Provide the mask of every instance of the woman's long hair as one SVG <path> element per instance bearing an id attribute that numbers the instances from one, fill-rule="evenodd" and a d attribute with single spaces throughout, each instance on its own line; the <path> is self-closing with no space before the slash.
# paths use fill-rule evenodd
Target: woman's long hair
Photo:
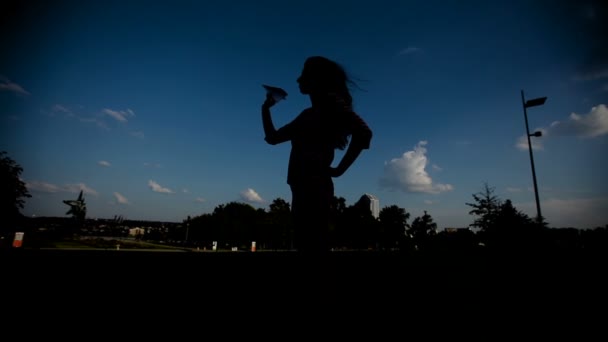
<path id="1" fill-rule="evenodd" d="M 348 145 L 348 138 L 350 134 L 346 125 L 346 114 L 353 111 L 353 100 L 349 89 L 349 85 L 357 85 L 348 76 L 344 69 L 337 63 L 324 57 L 318 56 L 308 57 L 305 63 L 306 74 L 313 82 L 316 94 L 322 98 L 321 105 L 325 115 L 327 136 L 334 148 L 343 149 Z"/>

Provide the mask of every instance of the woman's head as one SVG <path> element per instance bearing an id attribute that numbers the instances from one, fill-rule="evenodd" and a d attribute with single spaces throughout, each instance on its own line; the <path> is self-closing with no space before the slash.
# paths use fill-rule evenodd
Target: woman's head
<path id="1" fill-rule="evenodd" d="M 348 77 L 343 68 L 335 62 L 324 57 L 318 56 L 308 57 L 305 63 L 301 76 L 297 79 L 302 94 L 327 94 L 334 93 L 340 96 L 350 104 L 352 101 L 348 87 L 348 84 L 353 82 Z"/>
<path id="2" fill-rule="evenodd" d="M 345 115 L 352 110 L 352 98 L 347 85 L 354 84 L 348 77 L 343 68 L 335 62 L 324 57 L 316 56 L 307 58 L 301 75 L 298 79 L 300 90 L 303 94 L 307 94 L 316 97 L 316 105 L 320 107 L 324 113 L 329 115 L 323 115 L 326 122 L 323 130 L 330 144 L 335 148 L 344 149 L 348 142 L 348 135 L 345 125 Z"/>

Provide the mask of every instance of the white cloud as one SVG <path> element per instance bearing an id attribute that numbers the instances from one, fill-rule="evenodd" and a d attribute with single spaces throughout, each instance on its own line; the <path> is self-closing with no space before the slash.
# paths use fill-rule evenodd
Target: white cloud
<path id="1" fill-rule="evenodd" d="M 541 206 L 542 214 L 551 227 L 558 227 L 593 228 L 606 225 L 608 221 L 608 211 L 605 210 L 608 208 L 608 198 L 581 198 L 569 199 L 549 198 L 541 201 Z M 519 203 L 513 204 L 519 209 L 526 213 L 531 217 L 536 217 L 536 209 L 535 202 L 528 202 L 526 203 Z"/>
<path id="2" fill-rule="evenodd" d="M 98 161 L 98 163 L 100 166 L 109 167 L 112 165 L 107 161 L 101 160 L 102 161 Z"/>
<path id="3" fill-rule="evenodd" d="M 416 53 L 421 51 L 421 49 L 417 47 L 411 46 L 408 47 L 403 49 L 399 51 L 399 55 L 407 55 Z"/>
<path id="4" fill-rule="evenodd" d="M 183 188 L 182 191 L 184 193 L 189 193 L 189 190 L 187 188 Z"/>
<path id="5" fill-rule="evenodd" d="M 256 191 L 250 188 L 248 188 L 248 189 L 241 192 L 240 194 L 242 199 L 247 202 L 254 203 L 264 203 L 264 201 Z"/>
<path id="6" fill-rule="evenodd" d="M 71 116 L 73 115 L 73 112 L 69 109 L 64 106 L 57 104 L 52 107 L 52 112 L 55 113 L 63 113 L 68 115 Z"/>
<path id="7" fill-rule="evenodd" d="M 148 185 L 154 192 L 164 193 L 168 193 L 169 194 L 174 193 L 171 189 L 165 188 L 160 185 L 156 182 L 152 180 L 149 180 Z"/>
<path id="8" fill-rule="evenodd" d="M 453 190 L 453 186 L 449 184 L 443 184 L 433 183 L 433 181 L 425 169 L 428 163 L 426 155 L 426 141 L 420 141 L 414 148 L 414 150 L 405 152 L 400 158 L 395 158 L 390 161 L 385 163 L 384 174 L 380 181 L 381 186 L 391 189 L 395 189 L 407 192 L 434 193 L 439 193 Z"/>
<path id="9" fill-rule="evenodd" d="M 608 133 L 608 108 L 603 104 L 591 108 L 590 112 L 586 114 L 571 113 L 567 121 L 563 122 L 553 122 L 550 127 L 551 133 L 555 135 L 573 135 L 587 138 L 591 138 L 603 135 Z"/>
<path id="10" fill-rule="evenodd" d="M 100 118 L 96 117 L 88 117 L 80 115 L 77 111 L 60 104 L 55 104 L 47 114 L 52 117 L 56 116 L 58 114 L 62 114 L 66 118 L 72 118 L 77 120 L 82 123 L 89 124 L 91 123 L 96 125 L 101 128 L 106 129 L 110 129 Z"/>
<path id="11" fill-rule="evenodd" d="M 428 205 L 431 205 L 436 203 L 435 201 L 429 200 L 424 200 L 424 203 Z"/>
<path id="12" fill-rule="evenodd" d="M 543 140 L 542 139 L 548 136 L 547 129 L 539 128 L 533 131 L 534 132 L 538 131 L 542 132 L 542 137 L 533 137 L 535 136 L 530 137 L 530 142 L 533 150 L 544 150 Z M 523 135 L 518 138 L 516 143 L 516 147 L 521 150 L 529 150 L 527 136 Z"/>
<path id="13" fill-rule="evenodd" d="M 194 200 L 197 202 L 202 203 L 206 201 L 204 198 L 198 197 Z"/>
<path id="14" fill-rule="evenodd" d="M 44 192 L 52 193 L 61 192 L 62 190 L 60 187 L 54 184 L 43 182 L 35 181 L 31 181 L 33 182 L 26 182 L 26 186 L 29 190 L 33 191 Z"/>
<path id="15" fill-rule="evenodd" d="M 113 192 L 114 196 L 115 197 L 117 202 L 121 204 L 129 204 L 129 203 L 128 199 L 121 194 L 117 192 Z"/>
<path id="16" fill-rule="evenodd" d="M 574 80 L 579 81 L 590 81 L 604 78 L 608 78 L 608 69 L 602 69 L 600 70 L 595 70 L 583 73 L 580 73 L 574 76 Z"/>
<path id="17" fill-rule="evenodd" d="M 134 113 L 132 110 L 128 109 L 125 111 L 118 111 L 105 108 L 107 109 L 103 109 L 103 113 L 104 113 L 110 116 L 120 122 L 126 122 L 128 121 L 127 117 L 131 117 L 136 115 Z"/>
<path id="18" fill-rule="evenodd" d="M 98 196 L 98 192 L 94 189 L 90 188 L 84 183 L 68 184 L 61 186 L 56 185 L 51 183 L 36 181 L 32 181 L 30 182 L 26 182 L 26 187 L 30 190 L 39 192 L 54 193 L 64 192 L 71 193 L 78 193 L 82 190 L 84 194 Z"/>
<path id="19" fill-rule="evenodd" d="M 432 167 L 434 171 L 442 171 L 443 169 L 437 165 L 435 164 L 433 164 Z"/>
<path id="20" fill-rule="evenodd" d="M 7 78 L 3 76 L 0 76 L 0 91 L 10 91 L 18 94 L 25 95 L 30 95 L 30 93 L 23 89 L 23 87 L 18 84 L 11 81 Z"/>
<path id="21" fill-rule="evenodd" d="M 543 134 L 542 138 L 531 137 L 532 148 L 536 150 L 543 150 L 542 140 L 550 136 L 576 136 L 582 138 L 593 138 L 608 134 L 608 108 L 605 104 L 601 104 L 592 107 L 588 114 L 571 113 L 567 120 L 562 122 L 556 121 L 550 124 L 548 128 L 538 128 Z M 516 145 L 519 149 L 528 150 L 528 144 L 525 135 L 518 138 Z"/>
<path id="22" fill-rule="evenodd" d="M 102 121 L 96 118 L 92 118 L 78 117 L 78 119 L 80 122 L 87 123 L 92 123 L 96 125 L 101 128 L 105 129 L 109 129 L 109 127 Z"/>
<path id="23" fill-rule="evenodd" d="M 79 183 L 75 184 L 66 184 L 64 189 L 68 192 L 74 193 L 78 193 L 82 190 L 84 194 L 86 194 L 97 196 L 98 195 L 97 191 L 93 189 L 88 187 L 86 184 L 82 183 Z"/>

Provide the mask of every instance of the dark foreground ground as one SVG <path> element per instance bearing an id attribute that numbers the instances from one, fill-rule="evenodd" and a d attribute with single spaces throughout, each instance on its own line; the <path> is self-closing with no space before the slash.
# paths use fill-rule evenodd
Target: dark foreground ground
<path id="1" fill-rule="evenodd" d="M 290 281 L 290 285 L 309 282 L 332 282 L 354 286 L 388 287 L 392 285 L 436 287 L 443 290 L 455 289 L 471 286 L 500 286 L 511 283 L 515 288 L 551 283 L 556 288 L 572 283 L 593 285 L 603 283 L 607 269 L 608 252 L 599 251 L 569 250 L 524 251 L 510 250 L 495 251 L 484 249 L 452 251 L 402 252 L 333 252 L 321 257 L 304 256 L 294 252 L 170 252 L 115 250 L 26 250 L 13 249 L 1 251 L 3 273 L 15 284 L 36 283 L 45 286 L 56 284 L 86 284 L 93 287 L 97 284 L 112 283 L 119 287 L 146 288 L 159 283 L 166 287 L 177 286 L 190 287 L 245 285 L 252 286 Z"/>
<path id="2" fill-rule="evenodd" d="M 57 322 L 54 326 L 68 333 L 82 324 L 90 327 L 87 334 L 102 332 L 109 327 L 144 327 L 148 333 L 178 319 L 177 326 L 200 331 L 228 322 L 241 332 L 243 323 L 255 322 L 253 331 L 260 334 L 274 334 L 280 327 L 297 326 L 290 334 L 313 334 L 322 326 L 354 335 L 366 330 L 403 332 L 413 319 L 441 327 L 453 320 L 466 329 L 468 335 L 477 333 L 489 322 L 497 325 L 491 330 L 494 337 L 532 327 L 543 334 L 572 328 L 575 321 L 577 334 L 605 325 L 608 289 L 606 253 L 602 251 L 560 250 L 528 252 L 479 250 L 406 253 L 354 252 L 333 252 L 321 259 L 302 256 L 293 252 L 176 252 L 41 250 L 0 250 L 3 311 L 13 322 Z"/>
<path id="3" fill-rule="evenodd" d="M 443 336 L 454 339 L 482 336 L 487 340 L 522 339 L 542 339 L 569 336 L 576 340 L 596 340 L 597 333 L 604 334 L 607 303 L 606 253 L 577 250 L 560 250 L 537 252 L 472 250 L 406 253 L 342 252 L 331 253 L 322 259 L 307 258 L 292 252 L 243 252 L 229 253 L 38 250 L 1 250 L 2 326 L 24 338 L 38 336 L 45 339 L 77 337 L 86 340 L 101 338 L 127 340 L 149 338 L 164 340 L 206 338 L 216 334 L 229 338 L 296 340 L 337 340 L 369 338 L 373 340 L 404 339 L 414 336 Z"/>

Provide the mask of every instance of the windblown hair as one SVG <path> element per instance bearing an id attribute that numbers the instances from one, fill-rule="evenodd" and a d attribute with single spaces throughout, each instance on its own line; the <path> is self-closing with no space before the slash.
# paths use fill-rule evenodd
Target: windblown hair
<path id="1" fill-rule="evenodd" d="M 353 100 L 349 89 L 349 85 L 357 85 L 348 76 L 342 66 L 335 62 L 324 57 L 318 56 L 314 56 L 307 59 L 304 67 L 308 76 L 316 87 L 315 91 L 322 99 L 321 103 L 322 109 L 326 115 L 327 125 L 326 129 L 327 137 L 336 149 L 344 149 L 348 143 L 349 134 L 346 125 L 346 114 L 353 111 Z"/>

